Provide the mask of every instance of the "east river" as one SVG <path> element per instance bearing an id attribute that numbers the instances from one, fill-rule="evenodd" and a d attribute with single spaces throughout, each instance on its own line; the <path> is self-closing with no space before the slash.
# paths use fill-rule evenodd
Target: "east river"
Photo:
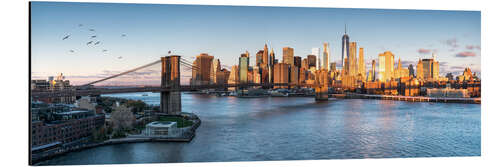
<path id="1" fill-rule="evenodd" d="M 194 112 L 203 122 L 196 132 L 196 137 L 189 143 L 163 143 L 159 142 L 110 145 L 72 152 L 41 163 L 44 165 L 118 164 L 127 163 L 205 162 L 222 161 L 300 160 L 323 159 L 372 158 L 474 156 L 481 156 L 481 105 L 475 104 L 438 103 L 359 99 L 331 99 L 326 102 L 317 102 L 311 97 L 282 97 L 250 98 L 220 97 L 205 95 L 182 94 L 182 112 Z M 159 94 L 149 93 L 147 97 L 139 93 L 110 95 L 110 96 L 142 100 L 149 104 L 159 104 Z"/>

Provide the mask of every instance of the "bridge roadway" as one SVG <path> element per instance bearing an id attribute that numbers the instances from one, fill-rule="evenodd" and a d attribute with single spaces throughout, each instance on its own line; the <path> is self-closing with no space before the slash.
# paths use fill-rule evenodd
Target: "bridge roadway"
<path id="1" fill-rule="evenodd" d="M 61 97 L 80 96 L 84 96 L 106 94 L 126 93 L 143 92 L 153 92 L 186 91 L 195 91 L 199 90 L 220 88 L 239 87 L 243 88 L 261 86 L 265 87 L 282 86 L 295 86 L 294 84 L 284 83 L 270 83 L 262 84 L 250 83 L 245 84 L 218 84 L 196 85 L 181 85 L 177 88 L 169 87 L 170 86 L 164 87 L 156 86 L 134 87 L 112 88 L 90 88 L 84 89 L 76 88 L 62 90 L 50 91 L 32 91 L 30 95 L 34 98 L 44 98 Z M 395 90 L 399 87 L 387 87 L 382 89 L 378 88 L 368 88 L 365 90 Z M 479 87 L 480 89 L 480 84 L 461 84 L 460 86 L 475 87 Z M 447 85 L 435 85 L 428 88 L 445 88 Z M 420 89 L 420 86 L 409 86 L 405 89 Z M 318 85 L 306 85 L 302 84 L 301 87 L 307 86 L 310 87 L 314 87 Z M 456 87 L 457 85 L 451 86 Z"/>
<path id="2" fill-rule="evenodd" d="M 261 86 L 265 87 L 278 86 L 292 86 L 291 84 L 285 83 L 261 84 L 249 83 L 247 84 L 219 84 L 197 85 L 181 85 L 176 88 L 168 86 L 166 87 L 155 86 L 135 87 L 113 88 L 95 88 L 81 89 L 77 88 L 60 90 L 54 91 L 32 91 L 30 95 L 34 98 L 48 98 L 59 97 L 80 96 L 84 96 L 106 94 L 126 93 L 143 92 L 160 92 L 179 91 L 183 92 L 184 91 L 193 91 L 207 89 L 223 88 L 236 87 L 250 87 Z"/>

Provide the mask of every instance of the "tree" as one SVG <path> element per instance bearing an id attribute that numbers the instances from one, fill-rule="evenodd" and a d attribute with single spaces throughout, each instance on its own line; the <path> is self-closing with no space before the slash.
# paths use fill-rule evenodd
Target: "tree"
<path id="1" fill-rule="evenodd" d="M 135 117 L 131 111 L 132 110 L 124 105 L 117 105 L 111 113 L 111 118 L 110 118 L 113 125 L 113 129 L 120 131 L 128 129 L 132 127 L 135 121 Z"/>

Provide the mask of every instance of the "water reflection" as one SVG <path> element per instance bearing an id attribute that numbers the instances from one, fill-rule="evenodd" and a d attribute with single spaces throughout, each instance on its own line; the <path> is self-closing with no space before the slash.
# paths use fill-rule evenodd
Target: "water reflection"
<path id="1" fill-rule="evenodd" d="M 182 94 L 183 111 L 194 112 L 203 120 L 193 141 L 189 143 L 142 143 L 106 146 L 67 154 L 44 163 L 47 164 L 88 164 L 121 163 L 176 162 L 201 162 L 224 161 L 321 159 L 348 158 L 406 157 L 439 156 L 480 156 L 480 105 L 470 104 L 412 103 L 396 101 L 349 99 L 333 100 L 318 103 L 312 98 L 240 98 Z M 154 96 L 147 96 L 150 101 Z"/>

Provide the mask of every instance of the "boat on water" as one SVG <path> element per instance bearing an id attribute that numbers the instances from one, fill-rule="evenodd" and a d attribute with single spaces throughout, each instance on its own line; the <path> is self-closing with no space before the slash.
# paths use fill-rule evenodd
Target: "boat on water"
<path id="1" fill-rule="evenodd" d="M 148 94 L 142 94 L 142 96 L 148 96 Z"/>

